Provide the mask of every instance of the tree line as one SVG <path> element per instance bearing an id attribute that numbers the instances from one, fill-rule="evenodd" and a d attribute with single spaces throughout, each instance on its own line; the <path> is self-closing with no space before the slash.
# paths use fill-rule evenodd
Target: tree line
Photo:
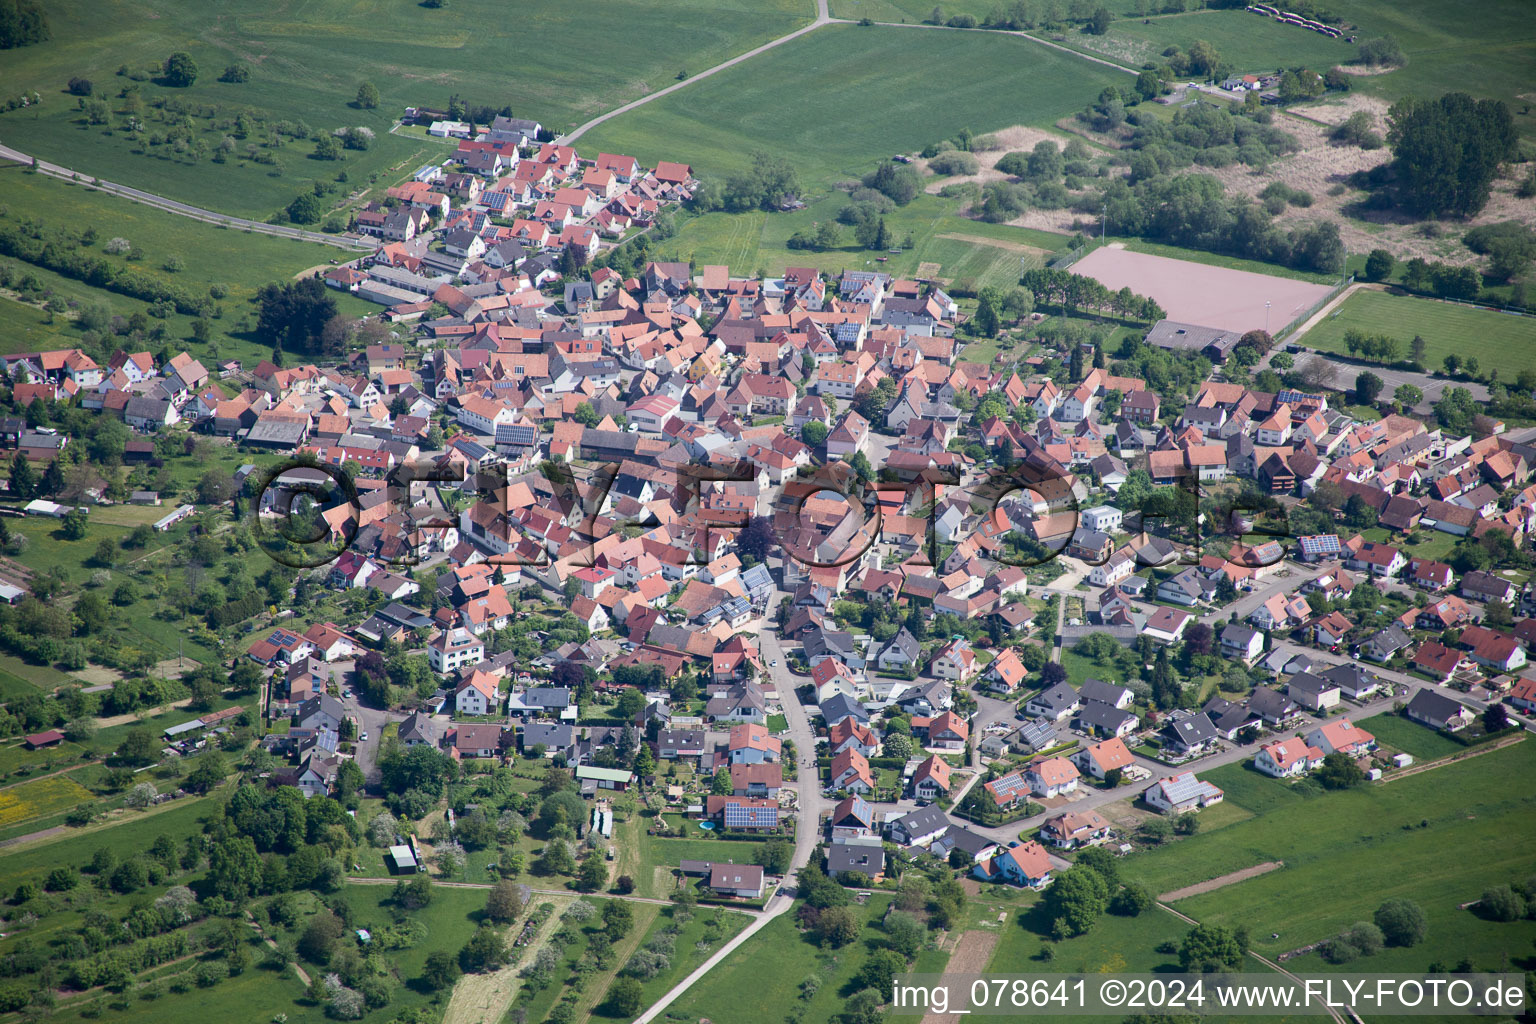
<path id="1" fill-rule="evenodd" d="M 96 287 L 152 303 L 169 303 L 178 313 L 200 317 L 210 316 L 216 308 L 211 295 L 199 294 L 92 254 L 81 241 L 58 231 L 51 231 L 37 221 L 0 223 L 0 253 Z"/>
<path id="2" fill-rule="evenodd" d="M 1066 270 L 1036 268 L 1026 272 L 1019 282 L 1033 294 L 1037 306 L 1055 306 L 1070 316 L 1086 310 L 1101 315 L 1106 313 L 1121 319 L 1151 322 L 1164 318 L 1165 312 L 1153 299 L 1133 293 L 1128 287 L 1113 291 L 1095 279 Z"/>

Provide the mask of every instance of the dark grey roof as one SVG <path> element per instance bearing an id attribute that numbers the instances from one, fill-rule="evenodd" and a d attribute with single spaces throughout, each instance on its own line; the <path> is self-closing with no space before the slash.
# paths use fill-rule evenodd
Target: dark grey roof
<path id="1" fill-rule="evenodd" d="M 1288 691 L 1305 694 L 1315 697 L 1325 691 L 1337 688 L 1337 684 L 1325 677 L 1309 672 L 1300 672 L 1293 676 L 1287 683 Z"/>
<path id="2" fill-rule="evenodd" d="M 1436 722 L 1445 721 L 1464 709 L 1463 705 L 1451 698 L 1427 689 L 1420 689 L 1406 706 L 1409 712 Z"/>
<path id="3" fill-rule="evenodd" d="M 1232 623 L 1224 627 L 1219 638 L 1224 642 L 1234 646 L 1246 647 L 1250 644 L 1253 637 L 1259 635 L 1256 629 L 1237 623 Z"/>
<path id="4" fill-rule="evenodd" d="M 1078 692 L 1067 683 L 1063 681 L 1030 698 L 1028 702 L 1045 708 L 1054 713 L 1060 713 L 1080 700 Z"/>
<path id="5" fill-rule="evenodd" d="M 897 823 L 907 835 L 925 835 L 939 831 L 952 824 L 942 809 L 935 805 L 931 805 L 911 811 L 897 819 Z"/>
<path id="6" fill-rule="evenodd" d="M 541 744 L 548 749 L 560 750 L 570 746 L 573 738 L 573 730 L 570 725 L 561 723 L 534 722 L 523 727 L 521 735 L 524 749 Z"/>
<path id="7" fill-rule="evenodd" d="M 1137 716 L 1130 711 L 1117 708 L 1110 704 L 1098 701 L 1090 701 L 1085 703 L 1078 715 L 1079 723 L 1085 727 L 1115 732 L 1128 720 L 1136 720 Z"/>
<path id="8" fill-rule="evenodd" d="M 550 709 L 563 709 L 571 704 L 571 689 L 562 687 L 534 687 L 527 690 L 521 697 L 523 703 L 528 706 L 534 706 Z"/>
<path id="9" fill-rule="evenodd" d="M 882 651 L 882 655 L 892 648 L 896 648 L 905 654 L 909 662 L 915 662 L 921 657 L 921 646 L 912 634 L 903 626 Z"/>
<path id="10" fill-rule="evenodd" d="M 1262 687 L 1255 690 L 1248 699 L 1250 708 L 1265 718 L 1278 719 L 1290 714 L 1296 709 L 1295 701 L 1271 688 Z"/>
<path id="11" fill-rule="evenodd" d="M 959 849 L 974 857 L 989 846 L 997 845 L 996 841 L 959 825 L 952 825 L 938 842 L 942 842 L 947 849 Z"/>
<path id="12" fill-rule="evenodd" d="M 400 724 L 397 737 L 402 741 L 417 740 L 436 745 L 442 737 L 442 728 L 422 711 L 415 711 Z"/>
<path id="13" fill-rule="evenodd" d="M 858 871 L 872 877 L 882 873 L 884 866 L 884 852 L 882 847 L 875 845 L 870 846 L 839 843 L 834 843 L 827 849 L 827 873 L 834 877 L 844 871 Z"/>
<path id="14" fill-rule="evenodd" d="M 1355 663 L 1343 663 L 1321 672 L 1322 677 L 1352 692 L 1357 692 L 1381 685 L 1384 681 L 1376 674 Z"/>
<path id="15" fill-rule="evenodd" d="M 1131 691 L 1126 687 L 1109 683 L 1093 678 L 1087 678 L 1083 683 L 1078 692 L 1082 700 L 1089 702 L 1100 702 L 1113 705 L 1121 702 Z"/>
<path id="16" fill-rule="evenodd" d="M 820 704 L 820 708 L 825 722 L 829 727 L 847 718 L 852 717 L 865 724 L 870 720 L 869 712 L 857 701 L 839 692 Z"/>
<path id="17" fill-rule="evenodd" d="M 1161 348 L 1182 351 L 1200 351 L 1213 344 L 1224 352 L 1229 351 L 1239 339 L 1240 335 L 1230 331 L 1164 319 L 1157 322 L 1146 336 L 1146 342 L 1150 345 Z"/>
<path id="18" fill-rule="evenodd" d="M 1214 724 L 1209 716 L 1202 711 L 1183 719 L 1168 723 L 1163 730 L 1170 734 L 1186 747 L 1193 747 L 1216 739 L 1218 734 Z"/>

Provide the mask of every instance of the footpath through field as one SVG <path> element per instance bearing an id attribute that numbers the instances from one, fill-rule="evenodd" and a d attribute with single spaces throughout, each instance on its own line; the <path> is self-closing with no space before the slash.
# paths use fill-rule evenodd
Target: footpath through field
<path id="1" fill-rule="evenodd" d="M 571 145 L 589 130 L 605 122 L 717 73 L 800 37 L 834 21 L 829 15 L 828 0 L 817 0 L 817 17 L 810 23 L 799 29 L 722 62 L 685 79 L 600 115 L 582 124 L 557 140 L 560 144 Z"/>
<path id="2" fill-rule="evenodd" d="M 857 24 L 853 20 L 830 17 L 827 0 L 817 0 L 817 16 L 812 22 L 798 29 L 697 73 L 683 80 L 644 96 L 591 119 L 556 140 L 563 145 L 571 145 L 585 133 L 605 122 L 686 87 L 825 26 L 833 24 Z M 1134 69 L 1024 32 L 995 29 L 966 29 L 942 25 L 882 22 L 872 22 L 875 26 L 885 28 L 901 28 L 957 32 L 983 32 L 989 34 L 1014 36 L 1123 73 L 1136 74 Z"/>
<path id="3" fill-rule="evenodd" d="M 1270 861 L 1165 893 L 1156 898 L 1165 903 L 1172 902 L 1218 889 L 1273 871 L 1283 866 L 1283 861 Z"/>

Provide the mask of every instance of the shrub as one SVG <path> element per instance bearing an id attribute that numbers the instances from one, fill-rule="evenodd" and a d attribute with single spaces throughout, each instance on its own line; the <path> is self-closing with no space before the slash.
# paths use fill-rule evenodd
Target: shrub
<path id="1" fill-rule="evenodd" d="M 972 154 L 956 150 L 950 150 L 941 153 L 930 160 L 929 167 L 937 175 L 966 175 L 978 173 L 979 163 Z"/>

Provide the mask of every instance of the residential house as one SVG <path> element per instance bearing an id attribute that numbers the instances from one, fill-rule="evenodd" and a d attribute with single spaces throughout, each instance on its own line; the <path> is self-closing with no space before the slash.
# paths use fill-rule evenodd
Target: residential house
<path id="1" fill-rule="evenodd" d="M 1457 732 L 1471 724 L 1474 716 L 1469 709 L 1454 699 L 1427 689 L 1420 689 L 1406 706 L 1405 713 L 1410 719 L 1446 732 Z"/>
<path id="2" fill-rule="evenodd" d="M 1073 792 L 1077 789 L 1080 772 L 1072 762 L 1062 757 L 1053 757 L 1030 765 L 1025 772 L 1025 778 L 1034 796 L 1048 798 Z"/>
<path id="3" fill-rule="evenodd" d="M 1322 763 L 1324 752 L 1319 748 L 1311 746 L 1299 737 L 1292 737 L 1264 745 L 1255 758 L 1255 769 L 1276 778 L 1289 778 L 1304 774 Z"/>
<path id="4" fill-rule="evenodd" d="M 1362 756 L 1375 748 L 1376 742 L 1373 735 L 1357 726 L 1347 718 L 1340 718 L 1325 723 L 1307 732 L 1304 737 L 1306 744 L 1321 751 L 1324 755 L 1335 752 L 1341 752 L 1357 757 Z"/>
<path id="5" fill-rule="evenodd" d="M 1120 737 L 1113 737 L 1082 748 L 1074 755 L 1072 760 L 1078 768 L 1094 778 L 1102 781 L 1113 771 L 1122 771 L 1134 763 L 1134 758 Z"/>
<path id="6" fill-rule="evenodd" d="M 999 882 L 1035 889 L 1043 888 L 1050 882 L 1052 871 L 1050 856 L 1038 842 L 1030 840 L 1002 851 L 977 863 L 973 869 L 973 875 L 982 881 Z"/>
<path id="7" fill-rule="evenodd" d="M 1144 794 L 1144 800 L 1150 807 L 1167 814 L 1181 814 L 1211 806 L 1223 800 L 1224 794 L 1222 790 L 1209 782 L 1198 779 L 1193 772 L 1185 772 L 1154 783 Z"/>
<path id="8" fill-rule="evenodd" d="M 1052 846 L 1059 849 L 1071 850 L 1099 844 L 1110 837 L 1112 830 L 1111 823 L 1096 810 L 1087 809 L 1082 811 L 1069 811 L 1047 819 L 1041 828 L 1041 837 Z"/>

